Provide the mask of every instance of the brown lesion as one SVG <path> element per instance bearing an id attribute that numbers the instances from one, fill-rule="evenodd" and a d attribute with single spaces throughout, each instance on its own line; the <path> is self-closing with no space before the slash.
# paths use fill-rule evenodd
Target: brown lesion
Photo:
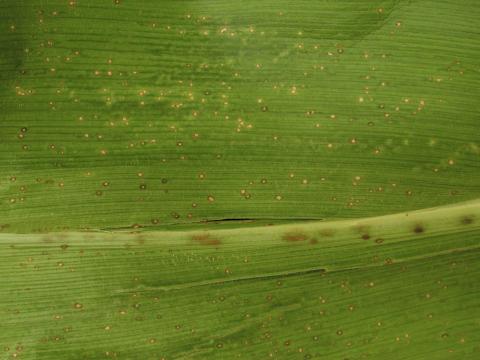
<path id="1" fill-rule="evenodd" d="M 332 237 L 334 234 L 336 232 L 332 229 L 323 229 L 320 231 L 320 235 L 323 237 Z"/>
<path id="2" fill-rule="evenodd" d="M 352 226 L 352 230 L 357 233 L 362 240 L 370 240 L 372 237 L 370 233 L 371 226 L 369 225 L 363 224 L 360 224 Z"/>
<path id="3" fill-rule="evenodd" d="M 299 242 L 308 240 L 310 238 L 305 233 L 297 231 L 293 232 L 289 232 L 284 234 L 282 238 L 283 238 L 284 241 L 293 242 Z"/>
<path id="4" fill-rule="evenodd" d="M 413 230 L 415 234 L 420 234 L 426 231 L 425 230 L 425 229 L 423 225 L 421 224 L 416 224 Z"/>
<path id="5" fill-rule="evenodd" d="M 467 216 L 462 217 L 461 222 L 464 225 L 469 225 L 473 223 L 474 221 L 474 216 L 472 215 L 465 215 Z"/>
<path id="6" fill-rule="evenodd" d="M 215 237 L 208 233 L 204 233 L 206 234 L 196 234 L 191 236 L 192 241 L 196 242 L 202 245 L 213 246 L 217 246 L 221 244 L 221 240 L 216 237 Z"/>
<path id="7" fill-rule="evenodd" d="M 144 245 L 146 240 L 145 241 L 145 236 L 142 234 L 135 236 L 135 242 L 140 245 Z"/>
<path id="8" fill-rule="evenodd" d="M 360 224 L 352 226 L 352 229 L 353 231 L 358 233 L 362 239 L 366 240 L 370 239 L 370 230 L 371 226 L 369 225 L 363 224 Z"/>

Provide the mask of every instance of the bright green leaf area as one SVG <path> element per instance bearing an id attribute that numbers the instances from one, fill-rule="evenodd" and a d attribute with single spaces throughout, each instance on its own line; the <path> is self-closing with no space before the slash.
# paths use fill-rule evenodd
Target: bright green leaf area
<path id="1" fill-rule="evenodd" d="M 480 355 L 480 121 L 480 7 L 471 0 L 0 0 L 0 323 L 0 359 L 250 359 L 478 359 Z"/>

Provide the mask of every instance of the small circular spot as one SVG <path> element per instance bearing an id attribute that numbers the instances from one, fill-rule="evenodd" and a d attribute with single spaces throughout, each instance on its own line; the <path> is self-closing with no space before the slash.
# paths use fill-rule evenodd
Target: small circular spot
<path id="1" fill-rule="evenodd" d="M 417 234 L 423 233 L 425 230 L 423 226 L 419 224 L 417 224 L 414 228 L 414 232 Z"/>

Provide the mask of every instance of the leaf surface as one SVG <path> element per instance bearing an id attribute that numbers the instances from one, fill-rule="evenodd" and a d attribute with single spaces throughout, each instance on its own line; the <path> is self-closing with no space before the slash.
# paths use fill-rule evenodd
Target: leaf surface
<path id="1" fill-rule="evenodd" d="M 195 0 L 0 0 L 0 274 L 3 280 L 0 307 L 0 357 L 28 359 L 364 359 L 477 359 L 479 354 L 480 192 L 478 109 L 479 100 L 480 12 L 474 0 L 295 0 Z"/>

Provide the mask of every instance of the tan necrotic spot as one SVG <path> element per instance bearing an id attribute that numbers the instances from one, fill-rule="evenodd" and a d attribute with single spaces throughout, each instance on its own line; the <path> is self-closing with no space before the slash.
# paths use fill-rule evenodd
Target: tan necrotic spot
<path id="1" fill-rule="evenodd" d="M 216 237 L 215 237 L 208 233 L 204 234 L 200 234 L 192 235 L 191 239 L 195 242 L 196 242 L 202 245 L 208 245 L 212 246 L 221 244 L 221 240 Z"/>
<path id="2" fill-rule="evenodd" d="M 296 232 L 292 231 L 294 232 L 289 232 L 283 235 L 282 239 L 285 241 L 292 242 L 306 241 L 309 237 L 304 233 L 299 231 L 297 232 Z"/>

